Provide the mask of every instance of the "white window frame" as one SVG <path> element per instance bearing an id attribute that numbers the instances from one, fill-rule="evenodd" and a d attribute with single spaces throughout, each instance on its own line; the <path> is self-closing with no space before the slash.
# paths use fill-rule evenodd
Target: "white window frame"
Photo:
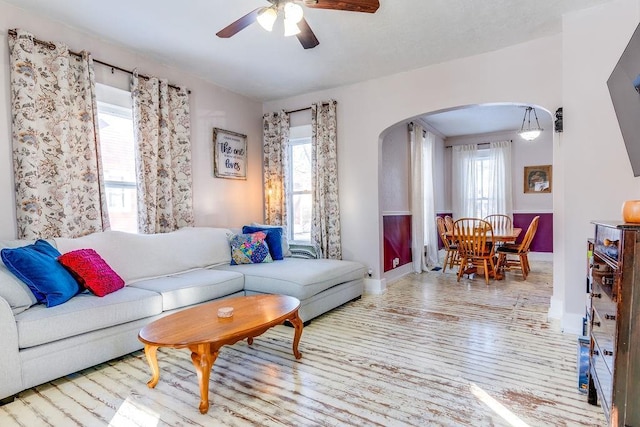
<path id="1" fill-rule="evenodd" d="M 132 109 L 133 105 L 130 91 L 124 90 L 103 84 L 96 83 L 97 106 L 100 113 L 104 113 L 118 117 L 133 120 L 133 113 Z M 121 181 L 105 180 L 104 184 L 106 192 L 110 189 L 133 189 L 137 190 L 137 185 L 136 181 Z M 118 212 L 124 209 L 121 207 L 115 207 L 110 205 L 110 200 L 107 200 L 108 204 L 108 209 L 112 212 Z"/>
<path id="2" fill-rule="evenodd" d="M 293 211 L 294 207 L 293 200 L 296 195 L 312 195 L 312 189 L 300 191 L 293 191 L 293 172 L 292 151 L 294 146 L 305 144 L 311 145 L 311 125 L 304 125 L 302 126 L 292 127 L 290 130 L 290 136 L 287 147 L 289 160 L 289 166 L 287 188 L 289 189 L 286 195 L 287 212 L 289 213 L 288 218 L 287 231 L 288 229 L 288 239 L 292 241 L 308 242 L 312 239 L 309 234 L 309 240 L 294 239 L 295 233 L 293 220 L 295 216 Z"/>

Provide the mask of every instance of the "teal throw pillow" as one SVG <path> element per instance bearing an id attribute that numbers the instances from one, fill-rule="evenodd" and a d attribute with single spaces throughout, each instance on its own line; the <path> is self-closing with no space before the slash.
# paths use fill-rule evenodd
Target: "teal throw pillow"
<path id="1" fill-rule="evenodd" d="M 257 233 L 245 234 L 235 234 L 230 237 L 231 255 L 231 265 L 258 263 L 272 262 L 273 260 L 269 252 L 269 248 L 265 240 L 266 238 L 266 233 L 262 232 L 255 232 Z"/>
<path id="2" fill-rule="evenodd" d="M 7 269 L 27 285 L 34 295 L 37 301 L 43 303 L 48 307 L 52 307 L 64 303 L 83 290 L 69 272 L 57 261 L 57 257 L 61 255 L 58 250 L 45 240 L 37 240 L 34 244 L 16 248 L 4 248 L 0 251 L 0 255 Z"/>

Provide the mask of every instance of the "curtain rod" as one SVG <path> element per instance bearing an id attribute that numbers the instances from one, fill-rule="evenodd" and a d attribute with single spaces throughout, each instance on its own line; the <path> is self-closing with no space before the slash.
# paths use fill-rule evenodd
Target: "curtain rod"
<path id="1" fill-rule="evenodd" d="M 105 62 L 97 59 L 92 58 L 93 62 L 111 68 L 112 74 L 116 70 L 132 75 L 135 73 L 131 70 L 128 70 Z M 33 39 L 35 43 L 45 46 L 51 49 L 55 49 L 55 44 L 51 42 L 41 40 L 34 37 Z M 9 35 L 15 37 L 17 36 L 17 30 L 11 29 L 7 31 Z M 76 52 L 69 49 L 70 54 L 78 57 L 82 57 L 82 53 Z M 138 74 L 138 78 L 139 77 L 149 81 L 150 77 L 142 74 Z M 177 85 L 169 84 L 168 86 L 175 89 L 181 89 Z M 190 95 L 191 90 L 186 90 Z"/>
<path id="2" fill-rule="evenodd" d="M 486 142 L 484 143 L 480 143 L 474 145 L 481 146 L 489 145 L 492 143 Z M 446 145 L 445 148 L 450 148 L 454 147 L 454 145 Z M 509 140 L 509 142 L 513 142 L 513 140 Z M 463 144 L 458 144 L 461 145 L 465 145 Z"/>
<path id="3" fill-rule="evenodd" d="M 311 110 L 311 107 L 304 107 L 306 108 L 302 108 L 294 110 L 289 111 L 285 111 L 286 114 L 290 114 L 304 111 L 309 110 Z M 320 105 L 325 106 L 330 105 L 330 103 L 328 102 L 324 102 Z"/>

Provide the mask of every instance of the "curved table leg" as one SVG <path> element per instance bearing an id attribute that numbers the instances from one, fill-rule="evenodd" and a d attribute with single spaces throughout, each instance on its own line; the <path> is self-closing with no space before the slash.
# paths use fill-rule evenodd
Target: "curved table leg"
<path id="1" fill-rule="evenodd" d="M 158 384 L 160 374 L 159 369 L 157 358 L 157 353 L 158 347 L 145 344 L 144 350 L 146 358 L 151 369 L 152 373 L 152 379 L 147 382 L 148 388 L 153 388 Z"/>
<path id="2" fill-rule="evenodd" d="M 248 345 L 252 345 L 253 343 L 253 337 L 248 337 L 247 339 Z"/>
<path id="3" fill-rule="evenodd" d="M 188 347 L 192 350 L 191 356 L 198 378 L 201 397 L 199 409 L 202 414 L 207 413 L 209 408 L 209 402 L 208 398 L 210 373 L 213 365 L 219 353 L 217 349 L 214 351 L 210 345 L 206 344 L 200 344 L 200 345 Z"/>
<path id="4" fill-rule="evenodd" d="M 294 327 L 295 331 L 293 343 L 293 353 L 296 359 L 300 359 L 302 356 L 298 349 L 298 345 L 300 340 L 303 328 L 303 323 L 299 316 L 297 310 L 289 320 Z"/>

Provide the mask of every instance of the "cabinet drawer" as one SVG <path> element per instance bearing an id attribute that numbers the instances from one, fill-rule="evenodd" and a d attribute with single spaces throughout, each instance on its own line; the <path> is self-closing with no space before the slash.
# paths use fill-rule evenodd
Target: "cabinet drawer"
<path id="1" fill-rule="evenodd" d="M 614 338 L 616 335 L 616 325 L 615 314 L 611 314 L 607 308 L 603 309 L 595 306 L 592 308 L 591 323 L 591 334 L 596 334 L 599 338 L 599 342 L 606 347 L 605 340 L 611 342 L 611 348 L 606 348 L 613 351 L 613 346 Z"/>
<path id="2" fill-rule="evenodd" d="M 593 381 L 597 391 L 599 402 L 605 413 L 608 420 L 612 401 L 613 379 L 611 368 L 611 363 L 610 356 L 603 356 L 601 350 L 599 349 L 596 341 L 594 341 L 593 348 L 594 350 L 590 357 L 590 370 Z"/>
<path id="3" fill-rule="evenodd" d="M 612 288 L 609 286 L 604 286 L 595 279 L 592 284 L 591 305 L 596 308 L 603 317 L 608 319 L 611 316 L 615 316 L 617 309 L 616 295 L 612 293 Z M 606 313 L 610 316 L 605 316 Z"/>
<path id="4" fill-rule="evenodd" d="M 614 363 L 614 342 L 613 337 L 594 330 L 591 336 L 594 343 L 592 356 L 597 356 L 601 362 L 607 369 L 610 377 L 613 371 Z"/>

